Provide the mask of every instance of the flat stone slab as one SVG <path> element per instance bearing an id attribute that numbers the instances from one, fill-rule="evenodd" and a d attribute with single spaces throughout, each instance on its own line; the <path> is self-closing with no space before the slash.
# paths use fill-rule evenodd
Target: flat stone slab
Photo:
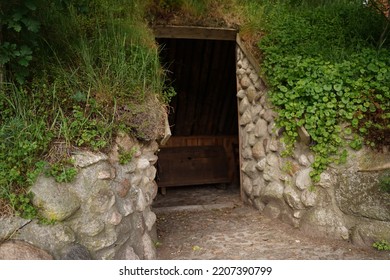
<path id="1" fill-rule="evenodd" d="M 166 207 L 154 208 L 153 210 L 156 214 L 165 213 L 177 212 L 186 211 L 196 212 L 197 211 L 213 210 L 230 209 L 235 208 L 238 204 L 231 202 L 227 203 L 214 204 L 206 205 L 194 205 L 174 206 Z"/>

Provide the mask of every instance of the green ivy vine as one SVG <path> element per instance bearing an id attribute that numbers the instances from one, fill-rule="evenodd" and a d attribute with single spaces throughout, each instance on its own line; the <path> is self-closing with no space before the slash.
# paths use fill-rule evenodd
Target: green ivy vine
<path id="1" fill-rule="evenodd" d="M 266 52 L 266 59 L 263 66 L 267 74 L 268 82 L 271 87 L 270 98 L 273 104 L 279 108 L 278 126 L 285 128 L 285 138 L 286 146 L 291 148 L 298 136 L 297 129 L 302 126 L 306 128 L 313 141 L 311 148 L 316 155 L 313 165 L 312 178 L 316 181 L 329 164 L 334 162 L 341 163 L 346 160 L 347 152 L 343 149 L 346 145 L 346 138 L 353 138 L 348 142 L 352 148 L 359 149 L 363 143 L 363 138 L 369 136 L 369 132 L 374 128 L 381 130 L 389 130 L 390 108 L 390 59 L 389 52 L 384 50 L 380 52 L 370 49 L 363 49 L 361 53 L 352 55 L 350 59 L 339 63 L 333 63 L 314 57 L 305 57 L 293 55 L 281 55 L 275 52 Z M 384 141 L 383 137 L 378 139 L 372 139 L 365 142 L 373 147 L 376 142 Z"/>

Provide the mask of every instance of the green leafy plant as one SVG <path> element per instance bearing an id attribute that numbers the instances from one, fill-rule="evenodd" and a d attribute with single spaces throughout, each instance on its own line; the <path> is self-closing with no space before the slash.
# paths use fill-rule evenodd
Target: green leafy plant
<path id="1" fill-rule="evenodd" d="M 76 177 L 77 173 L 77 169 L 73 166 L 72 166 L 70 161 L 68 160 L 64 160 L 50 165 L 49 169 L 47 170 L 46 175 L 54 177 L 57 182 L 62 183 L 68 183 L 70 182 Z"/>
<path id="2" fill-rule="evenodd" d="M 15 213 L 23 218 L 28 219 L 32 219 L 37 217 L 37 210 L 32 204 L 32 193 L 23 194 L 19 194 L 11 193 L 8 198 L 11 206 L 14 209 Z"/>
<path id="3" fill-rule="evenodd" d="M 124 165 L 130 162 L 133 158 L 135 154 L 138 150 L 139 149 L 135 146 L 131 148 L 130 151 L 125 151 L 122 149 L 119 150 L 119 163 L 122 165 Z"/>
<path id="4" fill-rule="evenodd" d="M 390 249 L 390 244 L 389 242 L 385 240 L 380 240 L 382 241 L 378 241 L 374 242 L 372 246 L 376 249 L 380 251 L 384 250 L 385 251 L 389 251 Z"/>
<path id="5" fill-rule="evenodd" d="M 351 1 L 329 1 L 320 5 L 303 1 L 298 5 L 292 5 L 287 1 L 282 1 L 274 6 L 268 6 L 267 18 L 264 22 L 268 31 L 265 37 L 260 41 L 259 46 L 264 58 L 263 67 L 267 82 L 271 89 L 270 100 L 278 108 L 278 125 L 285 128 L 283 138 L 286 148 L 282 155 L 290 155 L 298 136 L 298 127 L 304 127 L 313 139 L 310 148 L 316 154 L 311 175 L 314 181 L 318 181 L 322 172 L 332 163 L 345 163 L 347 155 L 344 147 L 348 144 L 356 150 L 364 144 L 374 147 L 387 144 L 386 135 L 389 131 L 390 90 L 388 86 L 390 79 L 390 64 L 389 53 L 387 49 L 376 50 L 372 36 L 379 36 L 382 19 L 367 9 Z M 366 24 L 372 27 L 371 31 L 361 24 L 359 17 L 367 18 Z M 341 138 L 343 134 L 356 135 L 352 141 Z M 340 123 L 350 124 L 346 130 L 342 131 Z"/>
<path id="6" fill-rule="evenodd" d="M 387 173 L 383 175 L 379 178 L 379 182 L 378 184 L 381 191 L 385 192 L 390 193 L 390 174 L 388 173 Z"/>

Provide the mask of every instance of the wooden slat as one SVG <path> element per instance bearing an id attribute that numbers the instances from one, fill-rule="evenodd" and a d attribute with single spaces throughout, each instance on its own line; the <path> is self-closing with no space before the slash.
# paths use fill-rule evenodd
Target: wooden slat
<path id="1" fill-rule="evenodd" d="M 238 139 L 236 135 L 225 135 L 221 136 L 172 136 L 168 141 L 164 147 L 177 147 L 200 146 L 223 146 L 225 150 L 227 158 L 228 166 L 228 177 L 232 183 L 238 175 L 238 171 L 236 165 L 238 159 L 235 158 L 234 149 L 235 146 L 238 146 Z"/>
<path id="2" fill-rule="evenodd" d="M 222 183 L 229 183 L 227 159 L 225 151 L 222 146 L 189 146 L 185 147 L 162 147 L 159 153 L 158 176 L 157 182 L 159 187 L 183 186 L 190 185 L 196 185 Z"/>
<path id="3" fill-rule="evenodd" d="M 236 39 L 237 30 L 229 28 L 217 28 L 205 27 L 183 26 L 153 26 L 154 33 L 156 38 L 167 38 L 190 39 L 215 40 L 222 40 L 235 41 Z"/>

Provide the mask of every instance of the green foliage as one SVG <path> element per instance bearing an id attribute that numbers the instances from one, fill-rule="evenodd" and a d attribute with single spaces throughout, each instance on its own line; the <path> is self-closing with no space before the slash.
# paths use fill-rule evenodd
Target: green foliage
<path id="1" fill-rule="evenodd" d="M 390 244 L 389 242 L 385 240 L 380 240 L 382 241 L 377 241 L 373 243 L 372 247 L 380 251 L 385 250 L 385 251 L 389 251 L 390 249 Z"/>
<path id="2" fill-rule="evenodd" d="M 124 165 L 130 162 L 133 158 L 133 157 L 137 151 L 138 150 L 136 146 L 133 146 L 130 151 L 127 151 L 119 150 L 119 163 L 122 165 Z"/>
<path id="3" fill-rule="evenodd" d="M 77 170 L 73 165 L 72 167 L 72 162 L 68 160 L 64 160 L 50 165 L 49 169 L 46 171 L 46 175 L 51 176 L 55 178 L 56 182 L 63 183 L 67 183 L 71 182 L 76 176 L 77 174 Z"/>
<path id="4" fill-rule="evenodd" d="M 290 150 L 298 137 L 297 128 L 304 125 L 313 140 L 312 149 L 316 155 L 311 176 L 317 182 L 321 173 L 332 162 L 341 163 L 346 161 L 346 152 L 339 153 L 346 141 L 341 137 L 343 133 L 348 134 L 356 133 L 367 139 L 371 145 L 385 141 L 385 136 L 370 134 L 375 121 L 376 130 L 389 131 L 390 91 L 388 84 L 390 83 L 390 58 L 388 49 L 375 50 L 373 38 L 377 38 L 380 33 L 380 18 L 369 10 L 351 1 L 331 2 L 318 5 L 311 5 L 302 0 L 297 7 L 282 2 L 269 10 L 267 21 L 269 31 L 259 45 L 264 57 L 263 67 L 271 90 L 270 99 L 279 109 L 278 125 L 285 128 L 285 142 Z M 362 147 L 361 138 L 357 136 L 349 145 L 356 149 Z M 346 123 L 350 126 L 345 131 L 341 131 L 340 123 Z"/>
<path id="5" fill-rule="evenodd" d="M 385 174 L 379 178 L 379 184 L 378 184 L 380 189 L 384 192 L 390 193 L 390 174 L 388 173 Z"/>
<path id="6" fill-rule="evenodd" d="M 35 11 L 37 8 L 37 0 L 27 0 L 25 1 L 8 1 L 0 5 L 0 20 L 1 24 L 0 35 L 0 65 L 6 65 L 9 70 L 11 70 L 6 72 L 13 78 L 20 83 L 24 82 L 29 73 L 28 67 L 33 58 L 33 53 L 36 49 L 38 40 L 37 35 L 41 25 L 35 16 Z"/>
<path id="7" fill-rule="evenodd" d="M 19 194 L 11 193 L 8 198 L 11 206 L 14 210 L 16 215 L 18 215 L 26 219 L 32 219 L 37 217 L 37 209 L 33 206 L 31 202 L 32 198 L 32 193 L 24 194 Z"/>

